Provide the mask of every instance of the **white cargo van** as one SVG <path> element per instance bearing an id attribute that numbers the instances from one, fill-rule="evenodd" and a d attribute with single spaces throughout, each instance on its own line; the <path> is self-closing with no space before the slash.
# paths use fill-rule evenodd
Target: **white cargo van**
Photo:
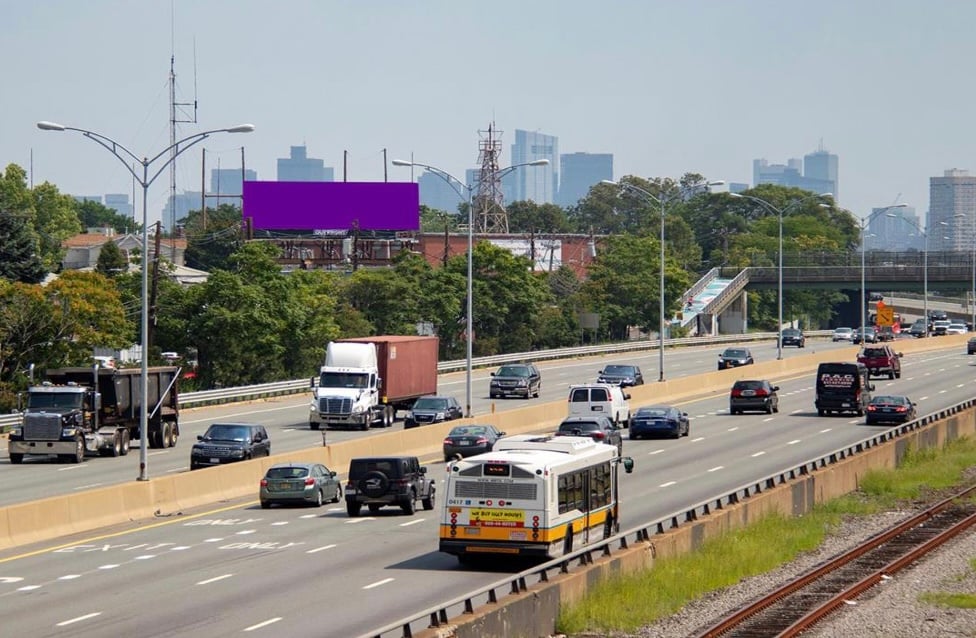
<path id="1" fill-rule="evenodd" d="M 631 398 L 619 385 L 596 383 L 597 384 L 570 385 L 568 401 L 569 409 L 569 416 L 588 416 L 594 414 L 601 414 L 606 416 L 619 428 L 627 427 L 630 416 L 630 409 L 627 400 Z"/>

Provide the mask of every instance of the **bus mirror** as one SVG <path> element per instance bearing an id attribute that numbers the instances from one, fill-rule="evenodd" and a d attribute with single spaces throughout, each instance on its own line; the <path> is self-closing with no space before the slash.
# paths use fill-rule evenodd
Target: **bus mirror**
<path id="1" fill-rule="evenodd" d="M 624 457 L 622 460 L 623 465 L 626 473 L 632 473 L 634 466 L 634 462 L 632 457 Z"/>

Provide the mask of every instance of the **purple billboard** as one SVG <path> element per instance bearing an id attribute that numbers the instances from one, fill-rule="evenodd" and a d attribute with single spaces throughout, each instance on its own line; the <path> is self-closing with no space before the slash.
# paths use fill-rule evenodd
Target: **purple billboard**
<path id="1" fill-rule="evenodd" d="M 243 214 L 245 218 L 252 218 L 254 229 L 333 230 L 348 230 L 354 228 L 362 230 L 419 230 L 419 185 L 412 182 L 304 182 L 244 181 L 243 186 Z"/>

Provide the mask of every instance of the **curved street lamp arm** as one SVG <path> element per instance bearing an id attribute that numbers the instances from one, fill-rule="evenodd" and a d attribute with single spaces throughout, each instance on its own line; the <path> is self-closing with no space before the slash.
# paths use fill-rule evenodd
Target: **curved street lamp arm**
<path id="1" fill-rule="evenodd" d="M 143 179 L 132 167 L 129 163 L 118 151 L 120 150 L 123 152 L 138 164 L 142 165 L 144 161 L 123 145 L 104 135 L 88 130 L 72 127 L 63 127 L 63 130 L 69 130 L 78 132 L 98 144 L 104 147 L 118 159 L 141 185 Z"/>
<path id="2" fill-rule="evenodd" d="M 437 167 L 419 162 L 409 161 L 394 160 L 393 164 L 397 166 L 417 166 L 433 173 L 448 183 L 460 198 L 464 199 L 467 196 L 457 187 L 459 186 L 467 191 L 471 190 L 465 183 L 453 175 Z"/>
<path id="3" fill-rule="evenodd" d="M 249 132 L 253 130 L 253 126 L 247 125 L 236 126 L 238 127 L 215 129 L 197 133 L 183 138 L 159 152 L 159 153 L 150 159 L 146 160 L 139 160 L 147 172 L 147 178 L 146 185 L 152 184 L 155 180 L 177 157 L 190 148 L 215 133 L 227 132 L 231 133 L 242 132 Z M 150 178 L 148 178 L 148 168 L 160 158 L 176 149 Z"/>

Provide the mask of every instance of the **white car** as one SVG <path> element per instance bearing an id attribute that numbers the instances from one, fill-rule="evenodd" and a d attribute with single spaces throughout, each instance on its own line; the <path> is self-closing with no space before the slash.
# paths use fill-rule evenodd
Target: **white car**
<path id="1" fill-rule="evenodd" d="M 853 328 L 847 327 L 839 327 L 834 329 L 832 336 L 832 342 L 843 341 L 852 341 L 854 334 Z"/>
<path id="2" fill-rule="evenodd" d="M 945 331 L 945 334 L 964 334 L 968 332 L 967 326 L 963 323 L 959 322 L 953 322 L 948 325 Z"/>

